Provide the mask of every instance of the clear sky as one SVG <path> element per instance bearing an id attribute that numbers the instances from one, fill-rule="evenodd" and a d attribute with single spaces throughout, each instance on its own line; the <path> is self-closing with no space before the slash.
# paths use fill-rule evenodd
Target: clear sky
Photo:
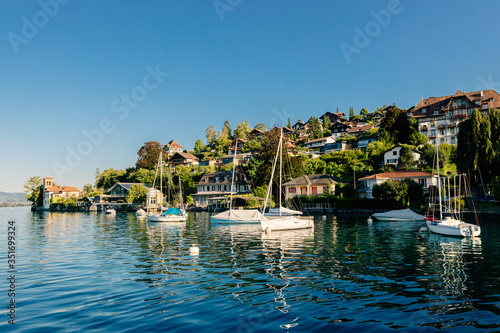
<path id="1" fill-rule="evenodd" d="M 286 124 L 288 118 L 295 122 L 338 109 L 347 114 L 351 106 L 357 114 L 364 106 L 371 112 L 382 105 L 395 103 L 402 108 L 409 108 L 422 98 L 453 94 L 459 89 L 469 91 L 493 88 L 500 91 L 500 27 L 498 23 L 499 1 L 419 1 L 415 0 L 349 1 L 240 0 L 192 1 L 188 0 L 154 1 L 42 0 L 38 1 L 4 1 L 0 13 L 0 192 L 21 192 L 24 184 L 31 176 L 53 176 L 57 184 L 81 187 L 94 181 L 95 169 L 134 167 L 139 148 L 147 141 L 158 141 L 163 144 L 175 138 L 185 149 L 192 150 L 196 139 L 206 140 L 205 131 L 209 125 L 221 130 L 224 121 L 229 120 L 232 128 L 247 119 L 251 126 L 261 122 L 269 126 Z"/>

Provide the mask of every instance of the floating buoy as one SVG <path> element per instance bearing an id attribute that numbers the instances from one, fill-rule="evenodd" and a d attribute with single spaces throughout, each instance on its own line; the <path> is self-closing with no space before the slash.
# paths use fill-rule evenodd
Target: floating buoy
<path id="1" fill-rule="evenodd" d="M 189 248 L 190 255 L 199 255 L 199 248 L 197 247 L 193 244 L 191 248 L 190 246 L 190 250 Z"/>
<path id="2" fill-rule="evenodd" d="M 428 230 L 428 228 L 426 227 L 421 227 L 420 230 L 420 232 L 427 232 Z"/>
<path id="3" fill-rule="evenodd" d="M 268 234 L 271 232 L 270 226 L 269 228 L 268 226 L 265 230 L 265 233 Z"/>
<path id="4" fill-rule="evenodd" d="M 326 221 L 327 218 L 326 215 L 323 215 L 322 218 L 323 221 Z"/>
<path id="5" fill-rule="evenodd" d="M 372 223 L 373 221 L 371 215 L 367 220 L 368 223 Z"/>

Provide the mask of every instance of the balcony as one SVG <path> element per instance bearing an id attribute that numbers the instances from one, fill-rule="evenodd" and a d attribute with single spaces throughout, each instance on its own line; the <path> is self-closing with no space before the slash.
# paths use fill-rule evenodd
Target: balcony
<path id="1" fill-rule="evenodd" d="M 466 114 L 462 113 L 458 114 L 455 114 L 455 117 L 458 118 L 462 118 L 466 117 Z"/>
<path id="2" fill-rule="evenodd" d="M 446 126 L 444 125 L 440 125 L 439 124 L 438 129 L 445 129 Z"/>
<path id="3" fill-rule="evenodd" d="M 420 130 L 426 132 L 424 131 L 428 131 L 428 127 L 426 125 L 422 125 L 424 126 L 421 126 Z"/>
<path id="4" fill-rule="evenodd" d="M 450 123 L 452 124 L 448 124 L 448 128 L 455 128 L 457 125 L 454 123 Z"/>
<path id="5" fill-rule="evenodd" d="M 435 133 L 434 135 L 430 135 L 429 138 L 431 139 L 435 139 L 436 137 Z"/>

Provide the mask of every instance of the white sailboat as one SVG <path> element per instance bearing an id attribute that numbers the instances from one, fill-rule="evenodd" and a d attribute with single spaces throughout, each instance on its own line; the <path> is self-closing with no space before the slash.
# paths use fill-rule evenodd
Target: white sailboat
<path id="1" fill-rule="evenodd" d="M 414 212 L 408 208 L 404 209 L 394 210 L 382 213 L 378 213 L 372 214 L 372 217 L 380 221 L 394 222 L 415 221 L 422 221 L 426 218 L 422 215 L 418 214 Z"/>
<path id="2" fill-rule="evenodd" d="M 467 237 L 474 236 L 479 236 L 481 232 L 480 226 L 474 224 L 466 223 L 461 220 L 461 216 L 460 199 L 456 200 L 458 198 L 462 197 L 461 196 L 462 179 L 463 183 L 464 191 L 467 195 L 467 182 L 464 174 L 453 177 L 454 193 L 456 190 L 456 179 L 458 176 L 458 197 L 456 192 L 453 196 L 456 199 L 452 200 L 450 191 L 451 183 L 450 178 L 442 177 L 445 185 L 448 178 L 448 201 L 447 206 L 444 206 L 442 201 L 441 184 L 442 180 L 439 173 L 439 161 L 437 137 L 436 138 L 436 156 L 437 164 L 438 186 L 438 195 L 439 217 L 426 217 L 426 225 L 431 232 L 447 236 Z M 445 211 L 443 213 L 443 207 Z"/>
<path id="3" fill-rule="evenodd" d="M 211 216 L 211 223 L 235 223 L 239 224 L 244 223 L 260 223 L 260 219 L 262 215 L 259 210 L 253 209 L 236 210 L 232 209 L 233 197 L 234 183 L 236 160 L 237 149 L 238 143 L 238 139 L 236 139 L 236 146 L 233 159 L 233 165 L 232 178 L 230 192 L 230 206 L 229 210 L 216 214 Z"/>
<path id="4" fill-rule="evenodd" d="M 149 211 L 150 209 L 148 204 L 146 216 L 147 220 L 151 222 L 182 222 L 187 220 L 187 214 L 183 207 L 182 200 L 181 181 L 179 177 L 179 196 L 180 208 L 168 208 L 165 212 L 158 214 L 154 214 Z M 162 187 L 163 163 L 162 156 L 162 152 L 160 152 L 159 160 L 158 163 L 156 173 L 158 173 L 158 167 L 160 170 L 160 191 Z M 156 174 L 155 179 L 154 183 L 156 183 Z"/>
<path id="5" fill-rule="evenodd" d="M 283 215 L 283 207 L 281 206 L 282 168 L 283 138 L 282 128 L 281 130 L 277 153 L 273 165 L 270 179 L 263 208 L 263 212 L 267 206 L 268 199 L 270 200 L 272 184 L 275 170 L 279 155 L 279 174 L 279 201 L 278 199 L 279 211 L 277 216 L 270 216 L 264 213 L 260 220 L 262 230 L 267 232 L 271 231 L 284 230 L 305 229 L 314 227 L 313 217 L 300 217 L 296 215 Z"/>

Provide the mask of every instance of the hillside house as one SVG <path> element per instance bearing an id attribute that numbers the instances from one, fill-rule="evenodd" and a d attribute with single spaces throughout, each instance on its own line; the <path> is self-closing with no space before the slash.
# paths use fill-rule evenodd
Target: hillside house
<path id="1" fill-rule="evenodd" d="M 243 173 L 235 172 L 235 178 L 233 187 L 231 190 L 232 175 L 232 171 L 220 171 L 204 175 L 197 184 L 197 193 L 192 195 L 195 205 L 204 205 L 208 204 L 209 200 L 214 199 L 222 198 L 226 195 L 230 195 L 231 191 L 235 194 L 245 194 L 252 193 Z"/>
<path id="2" fill-rule="evenodd" d="M 55 185 L 52 177 L 44 177 L 43 180 L 43 186 L 42 190 L 43 200 L 43 209 L 49 209 L 51 199 L 59 198 L 66 199 L 71 198 L 75 198 L 75 199 L 79 197 L 81 193 L 76 187 L 68 186 L 61 186 Z"/>

